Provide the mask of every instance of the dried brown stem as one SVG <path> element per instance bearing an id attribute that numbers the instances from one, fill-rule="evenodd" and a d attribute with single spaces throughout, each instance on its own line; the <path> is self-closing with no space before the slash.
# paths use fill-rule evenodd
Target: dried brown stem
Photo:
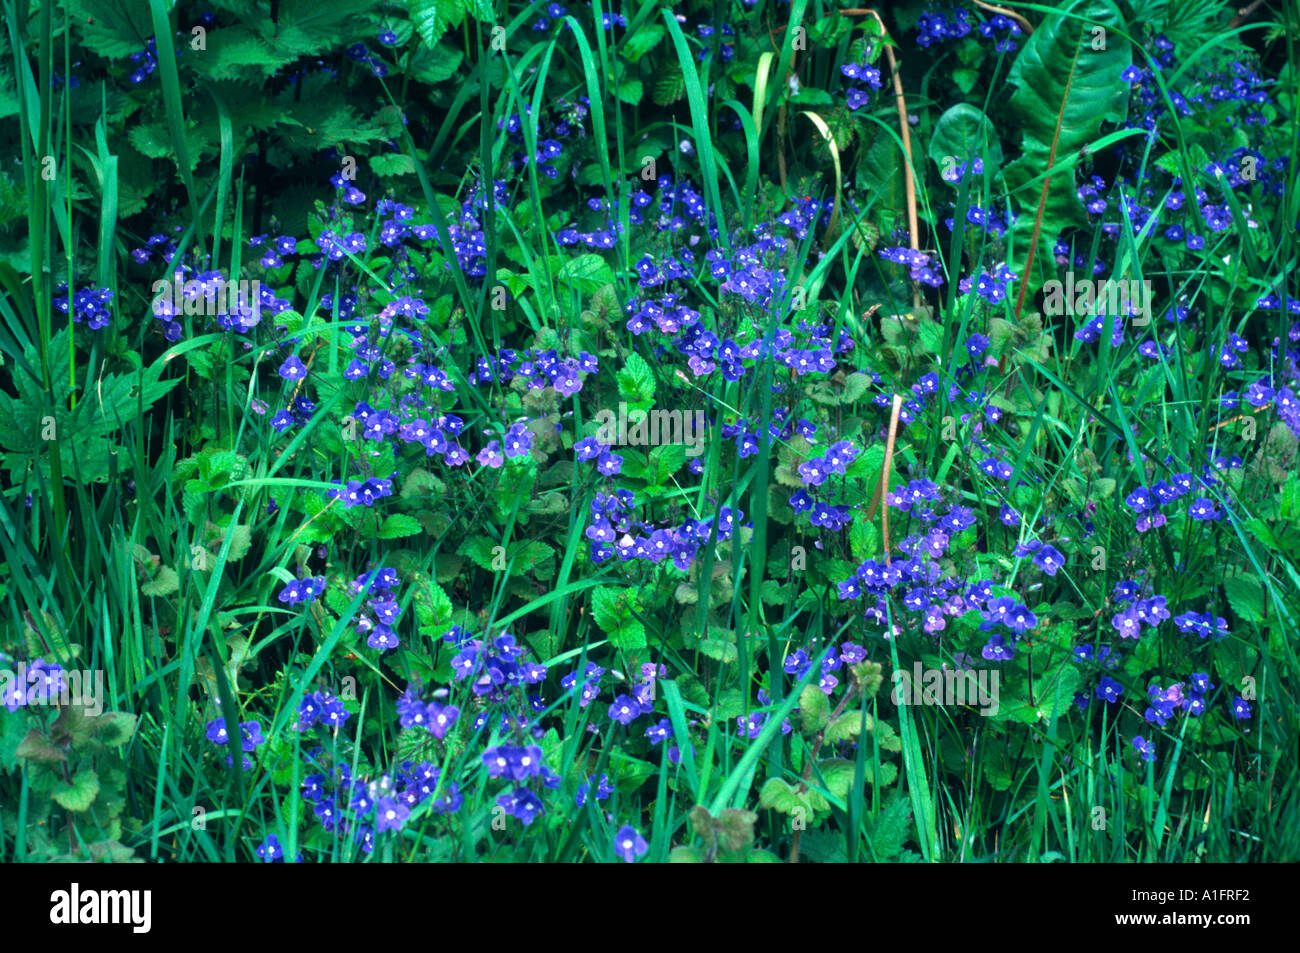
<path id="1" fill-rule="evenodd" d="M 888 43 L 889 37 L 884 23 L 877 10 L 866 8 L 852 8 L 838 11 L 843 16 L 871 16 L 879 25 L 886 55 L 890 68 L 892 84 L 900 123 L 900 133 L 905 155 L 905 184 L 909 234 L 912 250 L 919 250 L 919 230 L 915 181 L 913 167 L 913 156 L 905 97 L 898 65 L 893 46 Z M 919 289 L 913 287 L 913 307 L 918 310 L 922 304 Z"/>

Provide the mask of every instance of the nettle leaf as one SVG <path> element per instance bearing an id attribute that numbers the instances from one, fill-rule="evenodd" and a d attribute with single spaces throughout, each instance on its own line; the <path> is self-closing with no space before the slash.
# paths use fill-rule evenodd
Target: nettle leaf
<path id="1" fill-rule="evenodd" d="M 629 79 L 620 83 L 616 90 L 617 97 L 623 102 L 630 105 L 635 105 L 639 104 L 644 94 L 642 82 L 638 79 Z"/>
<path id="2" fill-rule="evenodd" d="M 236 25 L 209 31 L 204 54 L 195 58 L 196 71 L 210 79 L 229 79 L 255 75 L 269 76 L 281 67 L 297 59 L 297 55 L 275 47 L 245 26 Z"/>
<path id="3" fill-rule="evenodd" d="M 1045 19 L 1025 42 L 1009 72 L 1008 82 L 1017 88 L 1009 102 L 1010 114 L 1021 130 L 1021 156 L 1005 168 L 1005 179 L 1019 215 L 1007 240 L 1018 250 L 1010 269 L 1029 284 L 1028 294 L 1034 294 L 1055 269 L 1053 247 L 1061 230 L 1072 225 L 1086 226 L 1087 218 L 1076 192 L 1073 172 L 1059 168 L 1078 157 L 1080 150 L 1098 138 L 1103 122 L 1122 122 L 1126 116 L 1130 87 L 1120 76 L 1132 61 L 1131 46 L 1120 33 L 1127 29 L 1120 11 L 1111 0 L 1075 0 L 1066 9 Z M 1026 274 L 1024 268 L 1042 192 L 1042 181 L 1030 181 L 1054 168 L 1045 202 L 1033 274 Z"/>
<path id="4" fill-rule="evenodd" d="M 863 729 L 864 720 L 862 709 L 844 712 L 827 726 L 824 736 L 825 743 L 832 744 L 842 742 L 858 736 Z M 865 731 L 871 731 L 875 725 L 872 717 L 868 714 L 865 718 Z"/>
<path id="5" fill-rule="evenodd" d="M 379 539 L 393 539 L 416 535 L 423 532 L 423 526 L 415 517 L 404 514 L 391 514 L 384 521 L 377 534 Z"/>
<path id="6" fill-rule="evenodd" d="M 657 72 L 654 82 L 652 94 L 653 102 L 657 105 L 664 106 L 669 105 L 685 96 L 686 88 L 685 78 L 680 66 L 672 64 Z"/>
<path id="7" fill-rule="evenodd" d="M 464 541 L 458 549 L 456 553 L 466 556 L 477 565 L 486 570 L 494 570 L 493 562 L 497 559 L 497 554 L 493 552 L 500 544 L 484 536 L 476 536 Z"/>
<path id="8" fill-rule="evenodd" d="M 415 173 L 415 164 L 409 155 L 401 154 L 372 156 L 369 160 L 372 171 L 380 177 L 389 177 L 399 175 L 409 175 Z"/>
<path id="9" fill-rule="evenodd" d="M 614 280 L 613 272 L 608 263 L 599 254 L 587 253 L 565 261 L 558 272 L 557 280 L 561 283 L 577 289 L 584 295 L 590 295 Z"/>
<path id="10" fill-rule="evenodd" d="M 144 49 L 149 38 L 153 36 L 152 18 L 148 3 L 124 3 L 113 0 L 69 0 L 70 22 L 77 24 L 82 45 L 107 58 L 120 60 Z"/>
<path id="11" fill-rule="evenodd" d="M 649 364 L 637 352 L 629 352 L 624 368 L 617 373 L 617 377 L 620 396 L 630 403 L 638 403 L 653 400 L 656 388 L 654 374 Z"/>
<path id="12" fill-rule="evenodd" d="M 838 799 L 843 800 L 847 797 L 853 782 L 855 770 L 855 762 L 844 759 L 828 759 L 817 762 L 815 770 L 820 773 L 826 789 Z"/>
<path id="13" fill-rule="evenodd" d="M 407 6 L 411 20 L 423 41 L 431 47 L 451 28 L 459 25 L 464 18 L 466 12 L 464 0 L 408 0 Z"/>
<path id="14" fill-rule="evenodd" d="M 404 59 L 403 70 L 414 79 L 432 85 L 444 82 L 456 75 L 464 59 L 464 53 L 445 43 L 440 43 L 435 46 L 419 45 Z"/>
<path id="15" fill-rule="evenodd" d="M 867 839 L 871 846 L 872 851 L 878 861 L 886 861 L 897 857 L 901 852 L 911 831 L 911 814 L 909 797 L 896 793 L 891 800 L 873 821 L 870 816 L 864 817 L 863 821 L 868 830 Z"/>
<path id="16" fill-rule="evenodd" d="M 1236 615 L 1244 621 L 1257 623 L 1266 621 L 1265 608 L 1265 588 L 1257 577 L 1244 575 L 1235 575 L 1225 579 L 1223 585 L 1229 603 Z"/>
<path id="17" fill-rule="evenodd" d="M 633 614 L 633 610 L 641 611 L 638 586 L 619 589 L 609 587 L 599 587 L 593 590 L 592 601 L 593 617 L 599 627 L 608 634 L 611 644 L 620 649 L 643 648 L 646 644 L 644 625 Z"/>

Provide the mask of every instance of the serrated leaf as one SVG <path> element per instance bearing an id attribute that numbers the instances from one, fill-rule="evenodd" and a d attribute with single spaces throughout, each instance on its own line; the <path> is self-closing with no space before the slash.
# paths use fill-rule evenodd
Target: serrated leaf
<path id="1" fill-rule="evenodd" d="M 760 792 L 759 803 L 761 807 L 775 810 L 781 813 L 790 814 L 804 805 L 802 800 L 790 783 L 781 778 L 773 777 L 766 782 Z"/>
<path id="2" fill-rule="evenodd" d="M 16 758 L 46 763 L 55 763 L 67 760 L 62 750 L 50 743 L 49 739 L 38 729 L 32 728 L 18 745 L 15 752 Z"/>
<path id="3" fill-rule="evenodd" d="M 127 712 L 109 712 L 97 717 L 96 724 L 98 733 L 97 737 L 100 742 L 111 747 L 119 746 L 129 741 L 134 733 L 137 722 L 137 716 Z"/>
<path id="4" fill-rule="evenodd" d="M 829 720 L 830 710 L 829 701 L 826 695 L 817 684 L 810 684 L 801 692 L 799 705 L 801 729 L 807 734 L 812 734 L 824 728 Z"/>
<path id="5" fill-rule="evenodd" d="M 393 539 L 416 535 L 424 531 L 418 519 L 405 514 L 391 514 L 384 521 L 377 534 L 379 539 Z"/>
<path id="6" fill-rule="evenodd" d="M 628 354 L 625 366 L 616 374 L 620 396 L 630 403 L 639 403 L 653 400 L 656 388 L 654 374 L 649 364 L 637 353 L 633 351 Z M 633 422 L 629 421 L 629 430 Z"/>
<path id="7" fill-rule="evenodd" d="M 655 77 L 652 93 L 653 102 L 657 105 L 664 106 L 669 105 L 679 100 L 686 94 L 686 84 L 684 75 L 679 66 L 673 65 L 660 71 Z"/>
<path id="8" fill-rule="evenodd" d="M 616 93 L 618 99 L 627 104 L 631 105 L 635 105 L 639 104 L 643 96 L 643 86 L 640 80 L 636 79 L 630 79 L 624 81 L 617 86 Z"/>
<path id="9" fill-rule="evenodd" d="M 150 580 L 141 585 L 140 590 L 142 595 L 152 597 L 166 596 L 179 590 L 179 578 L 175 570 L 165 566 L 160 567 L 156 575 Z"/>
<path id="10" fill-rule="evenodd" d="M 614 276 L 611 268 L 602 256 L 594 253 L 587 253 L 565 261 L 557 275 L 557 281 L 579 290 L 585 295 L 589 295 L 613 281 Z"/>
<path id="11" fill-rule="evenodd" d="M 75 813 L 88 810 L 98 796 L 100 789 L 100 781 L 93 768 L 85 768 L 72 777 L 71 783 L 60 780 L 52 790 L 53 799 L 62 807 Z"/>
<path id="12" fill-rule="evenodd" d="M 1258 578 L 1251 576 L 1238 575 L 1229 577 L 1224 580 L 1224 588 L 1228 601 L 1236 615 L 1244 621 L 1258 623 L 1267 620 L 1264 613 L 1265 599 L 1265 588 Z"/>
<path id="13" fill-rule="evenodd" d="M 409 0 L 408 7 L 410 19 L 422 40 L 430 47 L 434 46 L 447 30 L 458 25 L 463 19 L 466 11 L 462 0 Z"/>

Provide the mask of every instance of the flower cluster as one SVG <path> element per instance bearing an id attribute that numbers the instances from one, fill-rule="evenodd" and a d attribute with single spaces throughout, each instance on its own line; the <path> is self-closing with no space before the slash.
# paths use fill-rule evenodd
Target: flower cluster
<path id="1" fill-rule="evenodd" d="M 258 746 L 267 743 L 261 732 L 260 721 L 252 720 L 239 724 L 243 755 L 242 760 L 243 768 L 248 771 L 254 765 L 246 754 L 254 752 Z M 206 738 L 218 746 L 226 746 L 230 741 L 224 718 L 218 718 L 206 724 Z M 233 764 L 233 758 L 227 755 L 226 760 L 227 765 Z"/>
<path id="2" fill-rule="evenodd" d="M 548 668 L 538 662 L 525 660 L 527 649 L 519 645 L 513 635 L 505 632 L 489 642 L 474 638 L 459 626 L 454 626 L 443 636 L 443 641 L 454 645 L 458 650 L 451 663 L 456 682 L 471 679 L 471 688 L 474 694 L 490 703 L 508 701 L 510 689 L 541 683 L 546 677 Z"/>
<path id="3" fill-rule="evenodd" d="M 366 636 L 366 645 L 384 652 L 396 648 L 400 643 L 393 629 L 401 614 L 396 591 L 399 581 L 396 571 L 390 568 L 368 572 L 356 578 L 350 585 L 351 594 L 355 596 L 361 593 L 369 583 L 370 596 L 366 603 L 366 609 L 356 617 L 356 633 Z"/>
<path id="4" fill-rule="evenodd" d="M 424 728 L 435 738 L 440 741 L 444 739 L 460 715 L 460 709 L 453 705 L 445 705 L 436 699 L 426 702 L 421 699 L 419 682 L 410 685 L 397 704 L 400 725 L 404 728 Z"/>
<path id="5" fill-rule="evenodd" d="M 621 562 L 638 559 L 657 564 L 668 558 L 677 569 L 684 571 L 689 569 L 701 546 L 707 544 L 715 528 L 718 542 L 726 542 L 730 537 L 737 522 L 744 514 L 724 506 L 712 520 L 685 520 L 681 525 L 659 528 L 635 519 L 631 514 L 636 505 L 632 493 L 623 489 L 611 494 L 596 494 L 589 507 L 589 524 L 583 533 L 591 543 L 590 556 L 597 565 L 617 554 Z M 649 535 L 642 535 L 644 530 L 650 530 Z"/>
<path id="6" fill-rule="evenodd" d="M 972 16 L 967 10 L 959 9 L 946 14 L 932 11 L 923 13 L 917 19 L 918 36 L 916 43 L 923 48 L 927 48 L 933 44 L 961 38 L 969 35 L 974 25 Z"/>
<path id="7" fill-rule="evenodd" d="M 277 596 L 278 600 L 289 605 L 297 605 L 301 603 L 311 603 L 324 592 L 326 585 L 325 577 L 313 577 L 315 578 L 295 579 L 289 582 Z"/>
<path id="8" fill-rule="evenodd" d="M 864 61 L 841 65 L 841 72 L 848 79 L 863 83 L 872 90 L 880 90 L 883 85 L 880 69 Z M 854 111 L 870 102 L 871 92 L 859 86 L 849 86 L 846 91 L 847 106 Z"/>
<path id="9" fill-rule="evenodd" d="M 369 507 L 374 505 L 378 500 L 393 495 L 393 480 L 388 478 L 372 478 L 361 481 L 350 480 L 345 482 L 340 480 L 332 481 L 337 485 L 341 484 L 341 488 L 328 490 L 324 493 L 327 499 L 340 499 L 346 509 L 358 505 Z"/>
<path id="10" fill-rule="evenodd" d="M 586 378 L 600 369 L 598 357 L 582 350 L 576 358 L 562 356 L 554 349 L 539 349 L 520 351 L 504 349 L 496 354 L 480 357 L 467 378 L 471 384 L 497 383 L 505 385 L 519 378 L 530 392 L 552 387 L 563 397 L 571 397 L 581 391 Z"/>
<path id="11" fill-rule="evenodd" d="M 918 283 L 937 288 L 944 284 L 941 265 L 935 257 L 915 249 L 900 246 L 880 249 L 879 256 L 897 264 L 909 266 L 910 277 Z"/>
<path id="12" fill-rule="evenodd" d="M 296 730 L 304 731 L 318 724 L 334 729 L 340 728 L 350 716 L 342 700 L 327 691 L 320 690 L 306 693 L 299 704 Z"/>
<path id="13" fill-rule="evenodd" d="M 442 797 L 433 798 L 440 786 L 441 768 L 426 762 L 414 763 L 408 760 L 391 773 L 383 773 L 373 781 L 355 777 L 347 763 L 338 764 L 331 773 L 316 772 L 303 779 L 302 798 L 314 806 L 314 813 L 325 831 L 351 836 L 364 853 L 373 853 L 375 835 L 402 829 L 416 807 L 430 800 L 432 813 L 454 813 L 460 809 L 463 797 L 454 781 L 442 786 Z M 308 756 L 313 760 L 318 759 L 322 753 L 318 750 Z"/>
<path id="14" fill-rule="evenodd" d="M 663 666 L 645 662 L 641 667 L 641 677 L 639 682 L 632 690 L 632 695 L 624 693 L 618 695 L 611 705 L 608 713 L 610 718 L 622 725 L 627 726 L 639 716 L 653 714 L 657 678 L 667 674 Z"/>
<path id="15" fill-rule="evenodd" d="M 48 702 L 66 690 L 63 667 L 58 663 L 53 663 L 37 658 L 25 667 L 26 680 L 15 677 L 9 677 L 0 684 L 0 705 L 11 712 L 30 704 Z"/>
<path id="16" fill-rule="evenodd" d="M 55 290 L 52 300 L 54 309 L 65 316 L 69 314 L 70 304 L 73 320 L 79 323 L 84 321 L 89 329 L 96 330 L 106 327 L 110 324 L 112 315 L 109 304 L 115 294 L 109 288 L 85 288 L 70 296 L 67 282 L 61 282 Z"/>

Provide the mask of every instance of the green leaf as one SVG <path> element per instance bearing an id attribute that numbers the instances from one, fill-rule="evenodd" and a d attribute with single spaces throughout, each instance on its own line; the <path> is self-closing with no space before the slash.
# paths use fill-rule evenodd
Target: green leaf
<path id="1" fill-rule="evenodd" d="M 76 24 L 83 45 L 102 56 L 112 59 L 122 59 L 142 50 L 153 33 L 151 16 L 148 3 L 123 3 L 112 0 L 69 0 L 70 22 Z"/>
<path id="2" fill-rule="evenodd" d="M 477 565 L 486 570 L 494 571 L 494 562 L 497 558 L 493 551 L 500 545 L 489 538 L 484 536 L 476 536 L 464 541 L 458 549 L 456 553 L 466 556 Z"/>
<path id="3" fill-rule="evenodd" d="M 759 803 L 761 807 L 775 810 L 781 813 L 791 814 L 798 808 L 803 807 L 803 801 L 790 783 L 781 778 L 773 777 L 766 782 L 760 792 Z"/>
<path id="4" fill-rule="evenodd" d="M 803 690 L 799 701 L 801 724 L 801 728 L 805 734 L 812 734 L 822 729 L 829 722 L 830 710 L 829 702 L 826 695 L 817 684 L 810 684 Z"/>
<path id="5" fill-rule="evenodd" d="M 1008 74 L 1008 82 L 1017 88 L 1008 105 L 1021 133 L 1021 156 L 1005 168 L 1005 178 L 1019 215 L 1008 237 L 1016 251 L 1010 269 L 1028 283 L 1027 295 L 1032 296 L 1055 270 L 1053 247 L 1061 230 L 1071 225 L 1086 226 L 1087 218 L 1075 188 L 1075 173 L 1059 167 L 1078 157 L 1080 150 L 1098 137 L 1103 121 L 1121 122 L 1126 116 L 1130 87 L 1120 76 L 1131 63 L 1131 48 L 1120 32 L 1127 29 L 1120 11 L 1111 0 L 1075 0 L 1059 12 L 1046 18 L 1024 43 Z M 1045 203 L 1032 275 L 1024 271 L 1044 182 L 1031 180 L 1053 168 Z M 1102 27 L 1105 49 L 1093 48 L 1099 41 L 1093 25 Z"/>
<path id="6" fill-rule="evenodd" d="M 592 253 L 587 253 L 565 261 L 557 275 L 558 281 L 577 289 L 584 294 L 591 294 L 608 284 L 612 283 L 614 279 L 613 272 L 608 263 L 599 255 Z"/>
<path id="7" fill-rule="evenodd" d="M 629 352 L 625 365 L 617 374 L 617 378 L 620 396 L 629 403 L 639 403 L 653 400 L 656 388 L 654 374 L 649 364 L 637 352 Z"/>
<path id="8" fill-rule="evenodd" d="M 647 645 L 647 641 L 644 626 L 639 620 L 633 619 L 626 622 L 614 631 L 609 634 L 609 640 L 611 645 L 620 650 L 631 650 L 643 648 Z"/>
<path id="9" fill-rule="evenodd" d="M 627 104 L 631 105 L 635 105 L 639 104 L 643 96 L 643 86 L 640 80 L 636 79 L 631 79 L 621 82 L 618 86 L 616 92 L 618 99 Z"/>
<path id="10" fill-rule="evenodd" d="M 393 539 L 416 535 L 424 531 L 418 519 L 405 514 L 391 514 L 385 519 L 378 532 L 378 539 Z"/>
<path id="11" fill-rule="evenodd" d="M 456 75 L 464 59 L 464 53 L 445 43 L 441 43 L 435 46 L 420 45 L 410 55 L 405 64 L 405 71 L 413 78 L 431 85 L 444 82 Z M 400 156 L 389 156 L 388 158 L 397 158 Z M 401 156 L 409 160 L 409 156 Z"/>
<path id="12" fill-rule="evenodd" d="M 156 575 L 150 580 L 142 584 L 140 588 L 141 595 L 156 597 L 166 596 L 179 590 L 179 577 L 173 568 L 163 566 L 159 568 Z"/>
<path id="13" fill-rule="evenodd" d="M 451 28 L 459 25 L 466 13 L 463 0 L 409 0 L 408 5 L 409 16 L 424 43 L 431 47 L 435 46 L 444 33 Z"/>
<path id="14" fill-rule="evenodd" d="M 405 154 L 373 155 L 369 160 L 372 171 L 379 177 L 385 177 L 415 174 L 415 164 L 411 157 Z"/>
<path id="15" fill-rule="evenodd" d="M 129 741 L 135 731 L 138 716 L 127 712 L 109 712 L 97 717 L 98 741 L 113 748 Z"/>
<path id="16" fill-rule="evenodd" d="M 652 95 L 653 102 L 657 105 L 664 106 L 669 105 L 683 98 L 686 92 L 686 84 L 685 77 L 680 67 L 674 64 L 666 67 L 658 71 L 654 81 Z"/>
<path id="17" fill-rule="evenodd" d="M 980 109 L 965 103 L 960 103 L 945 111 L 937 121 L 929 146 L 929 157 L 939 166 L 941 173 L 951 164 L 959 165 L 971 163 L 976 158 L 983 160 L 987 171 L 994 172 L 1003 164 L 1003 155 L 993 122 Z M 971 168 L 968 164 L 967 175 L 971 174 Z M 959 184 L 949 182 L 955 189 Z"/>
<path id="18" fill-rule="evenodd" d="M 15 752 L 15 757 L 44 763 L 53 763 L 66 761 L 66 756 L 62 750 L 50 743 L 44 733 L 33 727 L 18 745 Z"/>
<path id="19" fill-rule="evenodd" d="M 82 812 L 88 810 L 98 796 L 100 789 L 99 779 L 93 768 L 85 768 L 72 777 L 71 783 L 60 781 L 56 784 L 52 792 L 53 799 L 61 806 L 72 812 Z"/>
<path id="20" fill-rule="evenodd" d="M 655 25 L 645 25 L 624 38 L 618 49 L 622 57 L 629 62 L 637 61 L 661 42 L 665 35 L 665 31 L 663 27 Z"/>
<path id="21" fill-rule="evenodd" d="M 861 563 L 876 556 L 879 549 L 879 531 L 873 523 L 863 519 L 858 519 L 851 524 L 849 536 L 851 551 L 855 561 Z"/>
<path id="22" fill-rule="evenodd" d="M 638 586 L 619 589 L 608 587 L 596 587 L 592 594 L 592 613 L 597 625 L 608 634 L 610 642 L 617 648 L 625 650 L 641 648 L 647 644 L 644 626 L 633 614 L 633 608 L 640 610 Z"/>
<path id="23" fill-rule="evenodd" d="M 1264 607 L 1265 603 L 1265 589 L 1259 579 L 1253 576 L 1236 575 L 1224 579 L 1224 588 L 1230 605 L 1238 617 L 1245 621 L 1258 623 L 1265 621 Z"/>
<path id="24" fill-rule="evenodd" d="M 866 373 L 855 371 L 845 378 L 843 391 L 840 397 L 840 404 L 845 405 L 851 404 L 863 397 L 873 385 L 872 379 Z"/>

